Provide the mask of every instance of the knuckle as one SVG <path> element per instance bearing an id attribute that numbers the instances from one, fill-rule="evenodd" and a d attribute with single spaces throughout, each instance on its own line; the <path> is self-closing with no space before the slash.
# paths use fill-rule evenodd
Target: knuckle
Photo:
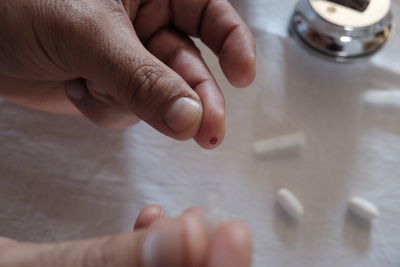
<path id="1" fill-rule="evenodd" d="M 51 48 L 51 55 L 57 59 L 58 65 L 62 67 L 66 72 L 77 73 L 85 71 L 86 65 L 91 66 L 95 64 L 92 59 L 103 56 L 98 54 L 106 50 L 105 44 L 107 44 L 108 28 L 105 26 L 111 24 L 111 16 L 101 4 L 94 4 L 89 1 L 52 1 L 46 0 L 41 9 L 48 13 L 44 15 L 46 19 L 46 29 L 43 29 L 43 25 L 34 21 L 35 30 L 40 33 L 45 31 L 45 35 L 49 48 Z M 38 11 L 31 16 L 34 18 L 39 16 Z M 87 64 L 82 64 L 82 59 L 89 60 Z"/>
<path id="2" fill-rule="evenodd" d="M 167 75 L 158 66 L 150 65 L 143 65 L 138 68 L 132 73 L 130 77 L 127 85 L 125 94 L 128 100 L 127 103 L 131 106 L 127 108 L 131 111 L 139 110 L 146 110 L 150 109 L 155 106 L 162 104 L 168 91 L 169 83 L 163 78 Z"/>

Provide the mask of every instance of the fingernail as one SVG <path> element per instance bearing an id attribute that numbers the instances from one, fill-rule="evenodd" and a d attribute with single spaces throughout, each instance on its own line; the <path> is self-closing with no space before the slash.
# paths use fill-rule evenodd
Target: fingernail
<path id="1" fill-rule="evenodd" d="M 251 244 L 250 235 L 247 229 L 243 227 L 243 225 L 236 223 L 230 223 L 230 225 L 226 226 L 215 234 L 215 238 L 210 249 L 211 252 L 209 260 L 209 264 L 206 266 L 213 267 L 235 267 L 250 266 L 251 258 Z"/>
<path id="2" fill-rule="evenodd" d="M 84 89 L 85 88 L 83 88 L 79 86 L 71 86 L 66 90 L 66 94 L 71 98 L 75 100 L 82 100 L 84 97 L 86 93 Z"/>
<path id="3" fill-rule="evenodd" d="M 143 259 L 143 263 L 145 267 L 169 267 L 182 266 L 182 238 L 183 234 L 182 229 L 182 224 L 175 222 L 165 225 L 161 226 L 155 229 L 146 236 L 143 245 L 142 251 Z"/>
<path id="4" fill-rule="evenodd" d="M 181 97 L 176 100 L 170 107 L 164 117 L 164 120 L 168 127 L 175 132 L 179 133 L 189 129 L 199 120 L 201 113 L 201 107 L 200 103 L 190 98 L 186 97 Z"/>

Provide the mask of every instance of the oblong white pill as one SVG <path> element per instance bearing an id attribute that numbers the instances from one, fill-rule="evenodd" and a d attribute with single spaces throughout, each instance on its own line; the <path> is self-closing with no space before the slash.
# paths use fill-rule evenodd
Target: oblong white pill
<path id="1" fill-rule="evenodd" d="M 377 207 L 375 205 L 368 201 L 362 198 L 358 197 L 353 197 L 350 201 L 349 207 L 351 211 L 357 215 L 365 220 L 370 221 L 374 219 L 379 216 L 379 211 Z"/>
<path id="2" fill-rule="evenodd" d="M 255 154 L 260 155 L 266 155 L 288 150 L 298 149 L 305 145 L 306 141 L 306 138 L 303 132 L 296 132 L 291 134 L 280 136 L 273 138 L 255 141 L 253 147 Z"/>
<path id="3" fill-rule="evenodd" d="M 277 191 L 277 200 L 282 209 L 289 215 L 293 218 L 295 219 L 299 219 L 304 213 L 304 209 L 302 205 L 295 195 L 287 189 L 283 188 Z"/>

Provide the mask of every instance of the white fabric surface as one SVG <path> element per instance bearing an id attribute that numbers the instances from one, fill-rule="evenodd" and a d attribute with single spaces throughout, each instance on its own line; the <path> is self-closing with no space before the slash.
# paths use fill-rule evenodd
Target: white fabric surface
<path id="1" fill-rule="evenodd" d="M 147 204 L 158 203 L 172 216 L 193 205 L 206 205 L 208 196 L 221 193 L 219 207 L 227 218 L 239 218 L 245 220 L 253 230 L 255 243 L 254 266 L 400 266 L 400 66 L 399 39 L 397 31 L 388 45 L 373 58 L 351 64 L 337 64 L 320 59 L 308 54 L 287 36 L 287 23 L 294 6 L 295 0 L 238 0 L 233 2 L 255 33 L 258 45 L 258 75 L 254 84 L 246 90 L 233 89 L 223 77 L 215 59 L 207 49 L 203 50 L 226 96 L 227 108 L 227 136 L 222 146 L 214 151 L 204 151 L 191 142 L 177 142 L 162 136 L 143 123 L 126 131 L 120 132 L 98 128 L 82 118 L 52 115 L 28 110 L 4 101 L 0 102 L 0 234 L 21 240 L 42 241 L 55 241 L 88 237 L 129 230 L 139 210 Z M 303 130 L 307 137 L 307 146 L 299 153 L 289 153 L 257 159 L 252 153 L 252 142 L 256 139 L 288 133 L 295 130 Z M 305 208 L 305 215 L 299 223 L 293 223 L 276 207 L 275 192 L 279 187 L 287 187 L 299 197 Z M 347 212 L 348 198 L 358 194 L 380 207 L 381 216 L 370 225 L 364 224 Z M 395 19 L 398 25 L 400 4 L 394 0 Z"/>

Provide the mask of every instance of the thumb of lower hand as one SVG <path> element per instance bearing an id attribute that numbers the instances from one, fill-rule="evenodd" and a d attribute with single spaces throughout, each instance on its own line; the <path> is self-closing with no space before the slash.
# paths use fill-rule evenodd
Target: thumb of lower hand
<path id="1" fill-rule="evenodd" d="M 77 36 L 69 38 L 71 49 L 64 49 L 63 53 L 70 53 L 72 58 L 72 67 L 79 72 L 81 76 L 93 84 L 106 89 L 108 94 L 124 109 L 134 114 L 161 132 L 173 138 L 182 140 L 191 138 L 195 136 L 201 124 L 203 111 L 200 98 L 194 90 L 175 72 L 146 50 L 138 38 L 128 16 L 119 16 L 117 20 L 112 16 L 105 15 L 99 19 L 99 17 L 90 17 L 88 26 L 83 25 Z"/>

